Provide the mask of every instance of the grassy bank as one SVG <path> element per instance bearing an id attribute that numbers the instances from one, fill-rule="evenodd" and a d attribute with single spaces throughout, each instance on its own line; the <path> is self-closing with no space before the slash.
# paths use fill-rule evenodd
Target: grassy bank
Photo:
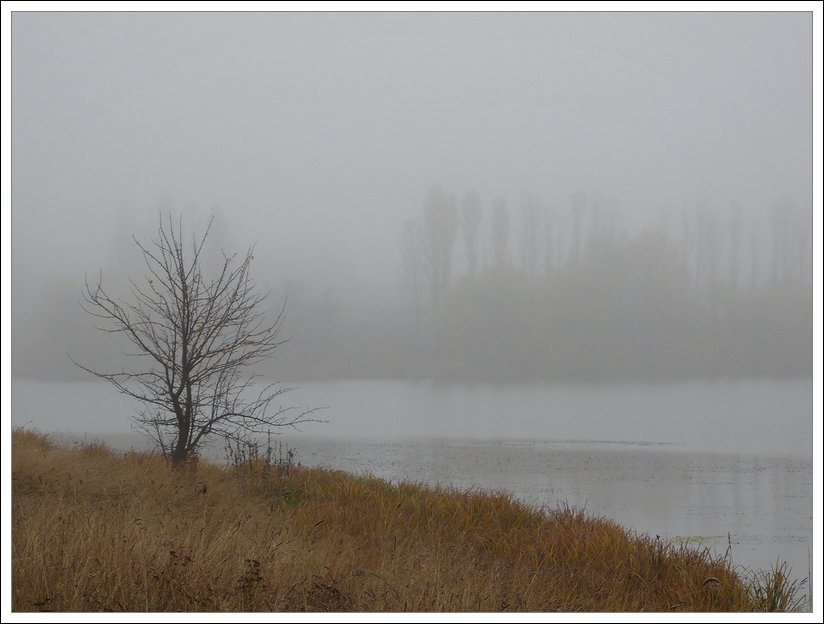
<path id="1" fill-rule="evenodd" d="M 569 611 L 778 610 L 793 607 L 795 588 L 779 571 L 748 583 L 737 576 L 723 558 L 631 534 L 609 520 L 588 517 L 573 509 L 539 512 L 506 496 L 427 488 L 325 470 L 288 467 L 282 462 L 244 457 L 229 469 L 203 462 L 172 473 L 161 458 L 140 454 L 117 454 L 97 444 L 75 449 L 58 448 L 36 432 L 13 432 L 13 513 L 12 598 L 15 611 L 280 611 L 305 610 L 348 611 Z"/>

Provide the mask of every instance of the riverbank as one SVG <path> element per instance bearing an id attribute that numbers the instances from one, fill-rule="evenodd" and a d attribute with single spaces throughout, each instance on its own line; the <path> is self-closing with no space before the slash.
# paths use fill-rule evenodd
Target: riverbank
<path id="1" fill-rule="evenodd" d="M 135 453 L 119 454 L 95 443 L 72 449 L 57 446 L 33 432 L 13 432 L 13 609 L 17 611 L 564 611 L 747 611 L 791 608 L 800 595 L 781 572 L 746 580 L 739 577 L 723 557 L 628 532 L 613 522 L 570 509 L 538 511 L 507 496 L 400 484 L 334 471 L 293 467 L 288 458 L 236 452 L 229 468 L 203 462 L 174 473 L 156 456 Z"/>

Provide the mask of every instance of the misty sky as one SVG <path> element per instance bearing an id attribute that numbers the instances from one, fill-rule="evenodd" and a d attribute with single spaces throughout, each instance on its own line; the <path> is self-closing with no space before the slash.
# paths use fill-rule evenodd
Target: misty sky
<path id="1" fill-rule="evenodd" d="M 398 274 L 397 236 L 404 220 L 417 216 L 429 186 L 437 182 L 460 194 L 473 187 L 487 198 L 533 191 L 563 206 L 575 190 L 598 191 L 615 200 L 626 214 L 654 215 L 705 200 L 722 208 L 737 200 L 745 209 L 762 211 L 774 197 L 789 195 L 800 205 L 811 204 L 812 96 L 811 15 L 806 13 L 717 14 L 565 13 L 318 13 L 15 13 L 12 22 L 13 273 L 16 315 L 24 309 L 27 295 L 56 281 L 81 284 L 84 272 L 95 272 L 128 243 L 130 232 L 151 233 L 160 207 L 197 205 L 201 217 L 217 206 L 226 230 L 222 239 L 240 247 L 257 240 L 259 259 L 285 278 L 302 277 L 321 288 L 354 280 L 390 284 Z"/>

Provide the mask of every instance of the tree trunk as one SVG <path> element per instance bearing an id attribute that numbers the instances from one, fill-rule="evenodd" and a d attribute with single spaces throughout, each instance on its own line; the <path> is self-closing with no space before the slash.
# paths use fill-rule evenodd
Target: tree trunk
<path id="1" fill-rule="evenodd" d="M 185 463 L 187 459 L 187 454 L 186 450 L 185 445 L 178 442 L 171 456 L 172 467 L 175 469 L 182 467 Z"/>

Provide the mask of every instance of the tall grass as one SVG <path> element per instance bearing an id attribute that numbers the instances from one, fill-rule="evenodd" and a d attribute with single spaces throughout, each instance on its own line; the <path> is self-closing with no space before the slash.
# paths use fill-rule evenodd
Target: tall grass
<path id="1" fill-rule="evenodd" d="M 137 453 L 116 454 L 97 444 L 73 450 L 56 447 L 35 432 L 17 431 L 13 433 L 13 610 L 20 611 L 645 611 L 700 610 L 731 611 L 794 608 L 799 587 L 774 573 L 752 585 L 737 576 L 725 558 L 629 533 L 607 519 L 589 517 L 576 509 L 535 510 L 505 495 L 431 488 L 409 483 L 396 484 L 334 471 L 294 467 L 290 456 L 239 452 L 227 468 L 203 462 L 172 472 L 161 458 Z"/>
<path id="2" fill-rule="evenodd" d="M 756 611 L 780 612 L 798 611 L 807 606 L 808 597 L 802 593 L 806 584 L 807 580 L 793 580 L 789 575 L 789 570 L 787 562 L 776 562 L 769 571 L 756 571 L 749 574 L 748 585 L 750 601 Z"/>

